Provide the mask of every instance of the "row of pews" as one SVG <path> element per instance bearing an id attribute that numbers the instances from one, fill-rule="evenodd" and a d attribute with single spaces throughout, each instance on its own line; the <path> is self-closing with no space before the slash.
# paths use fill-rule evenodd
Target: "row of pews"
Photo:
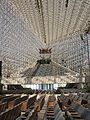
<path id="1" fill-rule="evenodd" d="M 61 109 L 59 107 L 58 103 L 57 103 L 55 95 L 50 95 L 48 99 L 46 112 L 45 115 L 45 119 L 43 120 L 65 120 L 65 118 L 63 116 Z"/>
<path id="2" fill-rule="evenodd" d="M 36 99 L 34 95 L 34 97 L 31 96 L 28 101 L 27 104 L 27 108 L 22 115 L 21 115 L 15 120 L 37 120 L 38 118 L 38 113 L 41 109 L 43 105 L 45 100 L 44 100 L 45 98 L 45 94 L 41 94 L 39 99 Z"/>
<path id="3" fill-rule="evenodd" d="M 43 94 L 41 95 L 40 96 L 36 102 L 37 110 L 39 113 L 42 108 L 45 102 L 45 96 L 47 95 Z"/>
<path id="4" fill-rule="evenodd" d="M 62 101 L 63 106 L 64 110 L 63 108 L 64 112 L 65 110 L 66 120 L 90 120 L 90 94 L 88 93 L 79 93 L 81 94 L 73 93 L 68 94 L 70 95 L 66 95 L 58 96 L 58 101 L 61 102 Z"/>
<path id="5" fill-rule="evenodd" d="M 40 110 L 42 107 L 44 103 L 45 94 L 41 94 L 39 101 L 38 103 L 37 94 L 29 95 L 20 94 L 22 95 L 18 94 L 20 95 L 13 94 L 15 95 L 9 95 L 7 96 L 3 95 L 5 96 L 0 96 L 0 120 L 36 120 L 37 117 L 37 112 L 40 111 Z M 34 118 L 35 116 L 36 118 Z"/>

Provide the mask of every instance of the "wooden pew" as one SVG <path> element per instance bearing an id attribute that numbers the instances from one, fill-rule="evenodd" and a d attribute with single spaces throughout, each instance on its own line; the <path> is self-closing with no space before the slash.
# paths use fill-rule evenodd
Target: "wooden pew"
<path id="1" fill-rule="evenodd" d="M 7 108 L 7 103 L 5 101 L 4 103 L 0 103 L 0 113 L 6 110 Z"/>
<path id="2" fill-rule="evenodd" d="M 44 95 L 41 95 L 41 96 L 38 101 L 40 102 L 37 103 L 36 99 L 37 95 L 31 95 L 28 99 L 27 104 L 27 108 L 25 112 L 26 113 L 22 115 L 15 120 L 22 120 L 20 119 L 27 120 L 36 120 L 38 116 L 37 115 L 38 110 L 38 106 L 42 106 L 44 97 Z M 37 104 L 38 104 L 38 105 L 37 106 Z M 41 108 L 40 107 L 40 109 L 41 109 Z"/>
<path id="3" fill-rule="evenodd" d="M 8 105 L 10 101 L 16 98 L 17 98 L 17 96 L 13 96 L 11 95 L 9 96 L 3 96 L 5 97 L 1 99 L 0 108 L 0 113 L 6 110 L 7 108 L 8 110 Z"/>
<path id="4" fill-rule="evenodd" d="M 4 104 L 2 103 L 7 103 L 7 107 L 5 108 L 10 108 L 11 102 L 12 101 L 19 97 L 19 95 L 15 96 L 13 96 L 7 97 L 1 100 L 3 101 L 0 103 Z"/>
<path id="5" fill-rule="evenodd" d="M 53 96 L 49 96 L 48 102 L 47 105 L 46 118 L 49 119 L 55 120 L 53 119 L 55 119 L 55 115 L 54 117 L 55 114 L 54 113 L 54 101 L 55 103 L 54 98 Z"/>
<path id="6" fill-rule="evenodd" d="M 68 104 L 68 101 L 67 101 L 67 103 L 65 103 L 66 106 L 65 106 L 65 108 L 67 111 L 66 111 L 66 114 L 69 120 L 70 119 L 70 120 L 79 119 L 79 120 L 85 120 L 82 118 L 81 114 L 78 112 L 78 110 L 81 105 L 80 105 L 80 103 L 79 103 L 77 98 L 80 98 L 77 96 L 75 97 L 75 99 L 73 99 L 73 101 L 71 102 L 71 104 Z M 70 97 L 68 96 L 68 100 L 69 100 L 69 99 L 72 100 L 72 99 L 70 99 Z M 65 102 L 65 101 L 64 102 Z M 83 111 L 82 112 L 83 112 Z"/>
<path id="7" fill-rule="evenodd" d="M 15 99 L 14 105 L 20 104 L 22 102 L 27 100 L 28 98 L 28 96 L 22 96 L 22 97 Z"/>
<path id="8" fill-rule="evenodd" d="M 15 99 L 14 104 L 14 106 L 19 104 L 22 103 L 21 108 L 22 113 L 23 112 L 27 109 L 25 107 L 27 102 L 28 96 L 22 96 L 22 97 Z"/>
<path id="9" fill-rule="evenodd" d="M 14 108 L 11 109 L 8 109 L 0 114 L 0 120 L 14 120 L 18 117 L 20 116 L 21 112 L 21 104 L 16 105 Z"/>
<path id="10" fill-rule="evenodd" d="M 39 112 L 42 108 L 44 104 L 45 100 L 45 95 L 43 95 L 36 101 L 37 107 L 38 105 L 37 111 Z"/>
<path id="11" fill-rule="evenodd" d="M 36 94 L 34 95 L 30 95 L 30 97 L 26 100 L 22 102 L 22 107 L 21 108 L 24 113 L 27 109 L 31 109 L 34 108 L 35 103 L 37 95 Z"/>
<path id="12" fill-rule="evenodd" d="M 35 104 L 35 100 L 36 102 L 37 95 L 32 95 L 34 96 L 30 96 L 27 103 L 27 109 L 33 107 Z"/>
<path id="13" fill-rule="evenodd" d="M 1 103 L 5 102 L 9 103 L 9 102 L 14 100 L 15 99 L 19 97 L 18 94 L 17 96 L 13 96 L 7 97 L 1 100 Z"/>
<path id="14" fill-rule="evenodd" d="M 37 108 L 33 108 L 35 109 L 27 109 L 27 112 L 26 110 L 25 114 L 22 115 L 15 120 L 37 120 L 37 116 L 38 118 L 37 113 Z"/>
<path id="15" fill-rule="evenodd" d="M 15 105 L 15 100 L 20 98 L 20 95 L 17 96 L 8 103 L 8 109 L 10 109 L 14 107 Z"/>
<path id="16" fill-rule="evenodd" d="M 16 105 L 20 103 L 22 103 L 21 110 L 21 111 L 25 112 L 26 110 L 27 109 L 33 106 L 34 106 L 34 104 L 36 100 L 37 95 L 33 95 L 35 96 L 31 96 L 29 99 L 28 96 L 19 97 L 9 103 L 9 108 L 12 108 Z"/>
<path id="17" fill-rule="evenodd" d="M 33 101 L 32 100 L 34 99 L 35 100 L 35 96 L 31 96 L 29 99 L 28 104 L 28 106 L 24 114 L 17 118 L 16 120 L 37 120 L 37 106 L 35 106 Z M 30 102 L 31 100 L 31 104 Z M 29 105 L 29 103 L 30 103 L 30 104 Z M 33 97 L 34 97 L 34 98 L 33 98 Z"/>
<path id="18" fill-rule="evenodd" d="M 13 96 L 14 95 L 7 95 L 9 96 L 4 95 L 0 97 L 0 101 L 1 103 L 3 99 L 7 99 Z"/>

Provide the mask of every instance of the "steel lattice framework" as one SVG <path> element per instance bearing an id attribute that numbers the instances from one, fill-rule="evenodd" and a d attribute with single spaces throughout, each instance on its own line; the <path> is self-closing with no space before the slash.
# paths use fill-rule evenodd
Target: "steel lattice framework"
<path id="1" fill-rule="evenodd" d="M 17 0 L 11 0 L 9 1 L 15 5 L 16 5 L 17 9 L 22 13 L 24 17 L 28 22 L 32 28 L 34 33 L 36 33 L 42 41 L 46 42 L 47 44 L 53 41 L 62 40 L 62 38 L 67 37 L 71 34 L 77 31 L 80 31 L 86 27 L 86 23 L 89 21 L 90 17 L 90 0 L 68 0 L 68 2 L 67 4 L 67 0 Z"/>

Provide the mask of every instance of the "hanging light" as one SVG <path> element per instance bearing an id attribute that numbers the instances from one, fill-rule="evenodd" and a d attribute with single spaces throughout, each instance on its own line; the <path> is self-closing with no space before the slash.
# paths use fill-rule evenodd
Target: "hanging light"
<path id="1" fill-rule="evenodd" d="M 66 4 L 65 5 L 67 9 L 68 5 L 69 0 L 66 0 Z"/>
<path id="2" fill-rule="evenodd" d="M 81 40 L 84 40 L 83 35 L 84 34 L 80 34 Z"/>

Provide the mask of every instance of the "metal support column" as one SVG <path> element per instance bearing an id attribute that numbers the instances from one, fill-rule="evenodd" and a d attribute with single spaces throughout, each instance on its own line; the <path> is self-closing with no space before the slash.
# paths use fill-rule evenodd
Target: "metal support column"
<path id="1" fill-rule="evenodd" d="M 88 36 L 87 32 L 86 35 L 87 47 L 88 59 L 88 68 L 89 68 L 87 73 L 86 76 L 86 83 L 90 84 L 90 58 L 89 47 Z"/>
<path id="2" fill-rule="evenodd" d="M 0 61 L 0 82 L 1 84 L 2 76 L 2 61 Z"/>

